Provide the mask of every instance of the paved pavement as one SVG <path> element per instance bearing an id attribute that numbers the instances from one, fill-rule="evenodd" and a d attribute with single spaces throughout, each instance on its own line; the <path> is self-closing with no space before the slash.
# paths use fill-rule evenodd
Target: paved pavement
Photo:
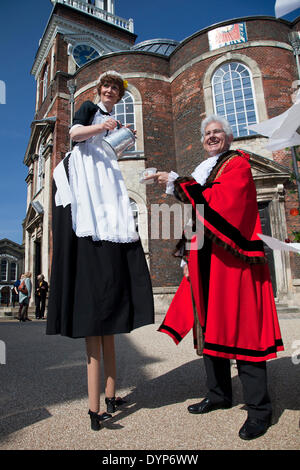
<path id="1" fill-rule="evenodd" d="M 129 401 L 97 433 L 90 430 L 87 398 L 84 341 L 45 335 L 45 321 L 39 320 L 23 323 L 2 319 L 0 323 L 0 346 L 6 345 L 6 364 L 0 364 L 0 451 L 9 450 L 132 450 L 180 451 L 224 450 L 300 450 L 299 412 L 300 408 L 300 314 L 280 314 L 280 322 L 285 349 L 276 359 L 268 362 L 269 388 L 274 410 L 273 424 L 265 435 L 253 441 L 243 441 L 237 435 L 247 415 L 243 405 L 242 392 L 235 365 L 232 366 L 232 379 L 234 394 L 233 408 L 229 410 L 217 410 L 206 415 L 190 415 L 187 411 L 188 405 L 203 398 L 206 392 L 203 360 L 194 353 L 191 333 L 177 347 L 168 336 L 156 331 L 163 317 L 158 314 L 156 324 L 136 330 L 130 334 L 116 337 L 119 376 L 118 383 L 118 393 Z"/>

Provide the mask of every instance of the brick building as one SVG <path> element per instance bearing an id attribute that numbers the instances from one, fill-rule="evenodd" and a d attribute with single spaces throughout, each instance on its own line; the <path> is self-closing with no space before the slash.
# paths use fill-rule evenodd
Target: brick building
<path id="1" fill-rule="evenodd" d="M 182 275 L 177 261 L 171 255 L 177 237 L 171 226 L 170 237 L 157 239 L 153 234 L 153 208 L 171 207 L 174 203 L 173 198 L 163 193 L 160 186 L 139 184 L 140 172 L 146 167 L 177 171 L 180 175 L 189 174 L 204 157 L 200 140 L 200 125 L 203 118 L 213 112 L 226 116 L 233 126 L 235 137 L 232 147 L 244 149 L 250 153 L 259 206 L 264 232 L 282 240 L 292 236 L 292 230 L 300 230 L 297 217 L 291 215 L 290 210 L 298 206 L 298 197 L 291 179 L 292 161 L 290 150 L 271 152 L 265 149 L 266 138 L 249 132 L 245 126 L 276 116 L 292 105 L 292 94 L 297 89 L 300 79 L 291 39 L 292 31 L 299 37 L 300 18 L 292 22 L 270 17 L 251 17 L 235 19 L 205 28 L 179 43 L 173 40 L 157 39 L 136 43 L 132 20 L 125 20 L 115 15 L 113 1 L 53 0 L 53 9 L 38 49 L 32 69 L 37 83 L 36 110 L 24 162 L 28 167 L 27 214 L 24 222 L 25 242 L 25 267 L 36 275 L 41 271 L 49 280 L 52 252 L 51 229 L 51 184 L 53 170 L 70 148 L 69 129 L 74 111 L 86 100 L 97 102 L 96 82 L 102 72 L 113 69 L 120 72 L 128 82 L 128 91 L 116 110 L 119 119 L 134 125 L 138 137 L 135 149 L 127 153 L 120 165 L 137 218 L 138 227 L 149 263 L 157 308 L 164 308 L 174 293 Z M 297 255 L 280 252 L 268 252 L 274 291 L 278 302 L 294 305 L 300 286 L 300 266 Z"/>
<path id="2" fill-rule="evenodd" d="M 8 306 L 13 303 L 13 288 L 15 283 L 20 277 L 23 272 L 24 260 L 24 247 L 8 239 L 5 238 L 0 240 L 0 262 L 1 266 L 0 275 L 0 308 Z"/>

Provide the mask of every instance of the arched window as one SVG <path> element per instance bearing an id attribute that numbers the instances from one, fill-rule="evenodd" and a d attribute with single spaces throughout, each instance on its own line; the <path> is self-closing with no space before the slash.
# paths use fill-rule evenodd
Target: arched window
<path id="1" fill-rule="evenodd" d="M 132 130 L 136 129 L 135 117 L 134 108 L 134 103 L 133 96 L 127 91 L 126 91 L 121 101 L 115 105 L 114 111 L 116 120 L 118 120 L 124 125 L 129 125 Z"/>
<path id="2" fill-rule="evenodd" d="M 10 281 L 16 281 L 17 279 L 17 264 L 14 262 L 12 262 L 10 266 Z"/>
<path id="3" fill-rule="evenodd" d="M 37 167 L 36 172 L 37 170 L 36 177 L 36 193 L 41 189 L 43 185 L 44 169 L 44 162 L 43 158 L 44 146 L 45 145 L 41 144 L 39 149 L 39 153 L 37 163 Z"/>
<path id="4" fill-rule="evenodd" d="M 1 261 L 1 281 L 7 281 L 8 279 L 8 264 L 7 260 L 3 259 Z"/>
<path id="5" fill-rule="evenodd" d="M 245 126 L 256 123 L 257 119 L 256 105 L 253 90 L 252 79 L 250 71 L 244 64 L 237 62 L 226 62 L 217 69 L 212 78 L 212 83 L 214 103 L 215 113 L 226 118 L 229 122 L 232 128 L 235 137 L 244 136 L 254 133 L 248 130 Z"/>

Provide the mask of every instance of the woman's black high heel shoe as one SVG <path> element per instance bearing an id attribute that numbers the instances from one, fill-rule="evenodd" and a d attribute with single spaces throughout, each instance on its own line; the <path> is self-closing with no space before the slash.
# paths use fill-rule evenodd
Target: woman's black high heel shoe
<path id="1" fill-rule="evenodd" d="M 91 429 L 95 431 L 97 431 L 101 429 L 101 427 L 98 413 L 94 412 L 93 413 L 90 409 L 88 412 L 89 416 L 90 414 L 91 424 Z"/>
<path id="2" fill-rule="evenodd" d="M 101 429 L 101 422 L 111 418 L 113 416 L 110 414 L 105 412 L 100 415 L 97 413 L 90 410 L 89 410 L 88 414 L 90 415 L 91 423 L 91 429 L 95 431 L 97 431 Z"/>
<path id="3" fill-rule="evenodd" d="M 108 398 L 106 396 L 105 401 L 105 402 L 107 406 L 107 413 L 114 413 L 117 409 L 120 406 L 126 403 L 126 402 L 124 399 L 120 398 L 114 398 L 116 397 Z"/>

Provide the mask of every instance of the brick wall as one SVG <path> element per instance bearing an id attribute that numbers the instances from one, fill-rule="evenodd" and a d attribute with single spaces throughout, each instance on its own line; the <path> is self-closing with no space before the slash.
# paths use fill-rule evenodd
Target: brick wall
<path id="1" fill-rule="evenodd" d="M 78 70 L 75 74 L 78 92 L 93 82 L 106 70 L 113 69 L 125 74 L 135 74 L 135 78 L 128 78 L 129 83 L 138 89 L 141 96 L 143 117 L 144 145 L 146 166 L 153 166 L 166 171 L 174 170 L 183 175 L 188 174 L 205 158 L 200 140 L 200 124 L 205 115 L 205 107 L 203 91 L 203 78 L 206 71 L 213 62 L 224 54 L 224 50 L 219 50 L 212 54 L 207 54 L 204 59 L 191 64 L 191 60 L 208 51 L 207 31 L 195 34 L 183 42 L 169 58 L 157 56 L 153 54 L 137 51 L 120 52 L 101 57 Z M 268 116 L 272 117 L 285 111 L 291 104 L 292 82 L 297 78 L 295 60 L 291 50 L 267 46 L 249 47 L 238 48 L 239 53 L 251 58 L 257 63 L 262 75 L 263 88 Z M 69 101 L 61 96 L 68 93 L 67 80 L 71 77 L 65 73 L 57 73 L 52 84 L 50 92 L 37 113 L 37 118 L 42 118 L 47 109 L 52 105 L 49 115 L 58 116 L 54 135 L 53 158 L 53 169 L 68 149 L 69 143 L 68 131 L 70 111 Z M 171 225 L 171 238 L 166 240 L 149 240 L 151 271 L 153 286 L 173 286 L 179 283 L 181 276 L 178 260 L 174 259 L 171 254 L 176 242 Z M 287 35 L 291 28 L 285 21 L 259 19 L 247 21 L 248 40 L 263 40 L 287 42 Z M 164 188 L 157 185 L 148 185 L 146 190 L 149 219 L 149 228 L 151 228 L 151 209 L 153 204 L 174 204 L 174 199 L 164 193 Z M 294 229 L 300 230 L 299 217 L 293 217 L 289 211 L 298 203 L 294 185 L 291 181 L 286 188 L 286 215 L 289 235 Z M 57 46 L 56 70 L 64 71 L 67 60 L 66 43 L 59 36 Z M 82 92 L 76 99 L 75 110 L 86 100 L 95 100 L 96 88 L 91 87 Z M 291 153 L 283 150 L 274 153 L 273 157 L 276 162 L 291 168 Z M 84 22 L 81 14 L 57 4 L 56 8 L 62 8 L 69 19 Z M 300 277 L 300 269 L 297 262 L 292 261 L 293 277 Z M 86 25 L 96 26 L 92 17 Z M 112 28 L 111 34 L 125 34 Z M 128 40 L 133 41 L 133 37 L 129 33 Z M 189 68 L 184 69 L 185 64 L 190 64 Z"/>
<path id="2" fill-rule="evenodd" d="M 101 57 L 94 61 L 92 65 L 88 64 L 78 70 L 74 77 L 77 83 L 77 90 L 98 79 L 99 75 L 108 70 L 115 70 L 122 74 L 127 74 L 136 72 L 141 73 L 148 73 L 162 75 L 168 77 L 169 75 L 169 64 L 167 59 L 163 57 L 159 57 L 152 54 L 148 54 L 138 51 L 129 51 L 127 52 L 120 52 L 111 54 L 108 56 Z"/>

